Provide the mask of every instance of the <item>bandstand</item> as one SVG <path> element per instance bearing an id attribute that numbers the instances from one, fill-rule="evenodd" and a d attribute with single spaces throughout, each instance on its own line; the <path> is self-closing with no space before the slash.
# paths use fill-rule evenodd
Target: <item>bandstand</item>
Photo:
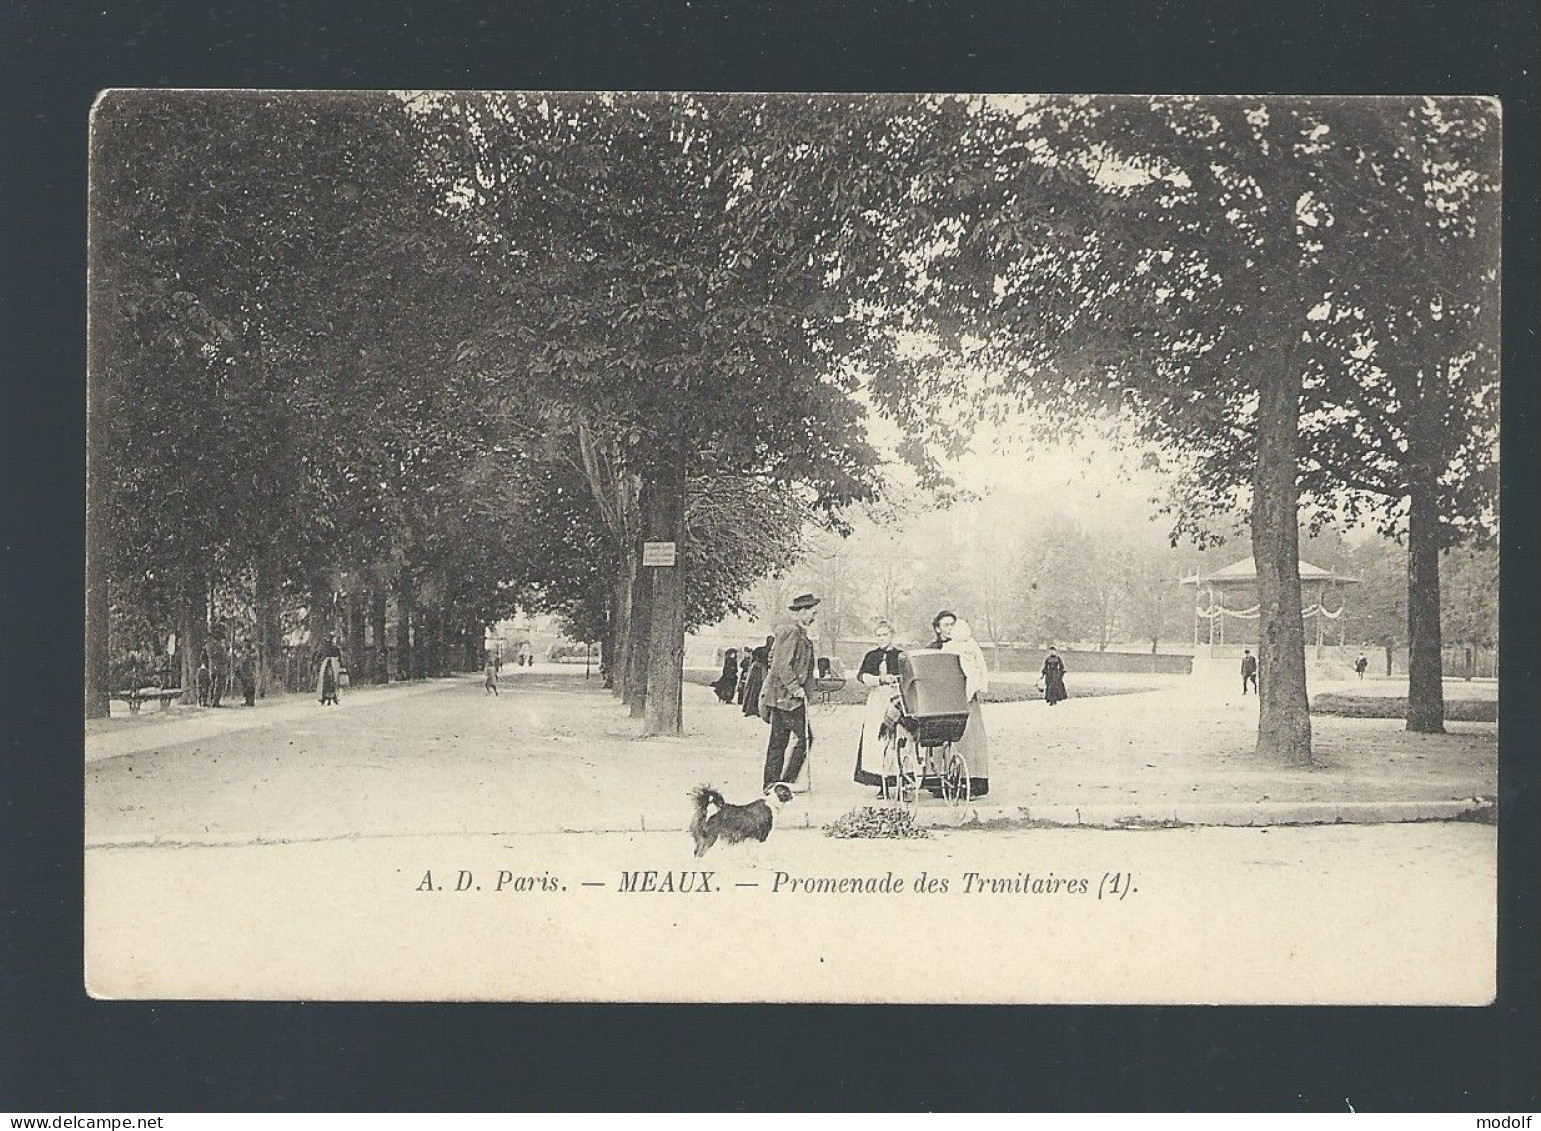
<path id="1" fill-rule="evenodd" d="M 1255 560 L 1249 557 L 1208 575 L 1197 574 L 1181 579 L 1181 584 L 1195 588 L 1194 653 L 1198 656 L 1206 645 L 1206 624 L 1208 654 L 1212 657 L 1226 654 L 1226 622 L 1228 618 L 1237 621 L 1242 631 L 1233 633 L 1232 647 L 1257 644 L 1257 630 L 1246 622 L 1256 622 L 1260 617 Z M 1342 575 L 1302 560 L 1299 565 L 1302 594 L 1302 616 L 1315 623 L 1316 658 L 1322 658 L 1326 650 L 1329 624 L 1337 624 L 1336 647 L 1344 645 L 1344 626 L 1342 620 L 1346 587 L 1359 584 L 1360 579 Z"/>

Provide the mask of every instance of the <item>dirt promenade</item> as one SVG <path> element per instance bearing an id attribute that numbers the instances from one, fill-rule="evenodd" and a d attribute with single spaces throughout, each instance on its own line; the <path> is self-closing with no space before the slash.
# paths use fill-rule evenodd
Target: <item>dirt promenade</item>
<path id="1" fill-rule="evenodd" d="M 569 668 L 555 665 L 505 672 L 500 697 L 486 696 L 478 676 L 354 691 L 335 709 L 297 698 L 250 709 L 195 710 L 163 719 L 111 720 L 86 735 L 87 843 L 244 843 L 349 837 L 682 828 L 689 815 L 686 793 L 697 782 L 713 782 L 732 800 L 757 796 L 767 727 L 694 685 L 684 687 L 687 734 L 677 739 L 637 739 L 638 725 L 600 684 Z M 1003 812 L 1127 811 L 1131 816 L 1304 805 L 1341 807 L 1337 820 L 1353 820 L 1354 806 L 1448 802 L 1496 793 L 1497 738 L 1494 724 L 1452 724 L 1446 736 L 1410 735 L 1394 720 L 1319 717 L 1314 720 L 1318 768 L 1299 769 L 1262 764 L 1253 753 L 1256 702 L 1195 681 L 1155 692 L 1070 700 L 1052 709 L 1040 702 L 989 704 L 985 710 L 991 750 L 991 790 L 976 806 L 983 820 Z M 799 823 L 818 825 L 872 799 L 873 791 L 850 781 L 862 711 L 841 705 L 813 710 L 812 792 L 793 802 Z"/>

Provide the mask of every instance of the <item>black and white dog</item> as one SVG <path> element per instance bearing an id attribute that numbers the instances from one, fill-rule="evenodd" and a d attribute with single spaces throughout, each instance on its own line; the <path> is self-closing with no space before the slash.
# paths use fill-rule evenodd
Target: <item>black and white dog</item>
<path id="1" fill-rule="evenodd" d="M 690 825 L 690 832 L 695 842 L 695 856 L 699 857 L 720 840 L 729 845 L 748 841 L 765 842 L 771 833 L 777 812 L 792 799 L 792 790 L 785 782 L 776 782 L 767 788 L 762 798 L 745 805 L 728 804 L 719 792 L 707 785 L 697 786 L 690 795 L 695 805 L 695 813 Z M 708 809 L 713 807 L 715 811 L 708 815 Z"/>

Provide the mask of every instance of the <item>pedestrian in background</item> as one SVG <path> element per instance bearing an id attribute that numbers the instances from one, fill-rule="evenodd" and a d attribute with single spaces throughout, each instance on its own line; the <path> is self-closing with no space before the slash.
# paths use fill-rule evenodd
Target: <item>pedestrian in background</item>
<path id="1" fill-rule="evenodd" d="M 1248 649 L 1244 649 L 1244 655 L 1241 662 L 1242 690 L 1244 696 L 1246 696 L 1249 683 L 1254 693 L 1257 693 L 1258 660 Z"/>
<path id="2" fill-rule="evenodd" d="M 747 717 L 762 717 L 760 700 L 765 676 L 769 666 L 770 651 L 775 636 L 767 636 L 765 644 L 751 650 L 750 657 L 751 661 L 745 681 L 742 703 L 743 714 Z"/>
<path id="3" fill-rule="evenodd" d="M 230 645 L 224 623 L 216 622 L 211 629 L 210 637 L 204 646 L 209 670 L 209 706 L 217 708 L 222 706 L 222 699 L 230 686 L 230 672 L 231 664 Z"/>
<path id="4" fill-rule="evenodd" d="M 753 662 L 751 647 L 745 646 L 740 652 L 740 660 L 738 677 L 735 695 L 735 702 L 742 704 L 744 700 L 744 696 L 748 678 L 748 674 Z"/>
<path id="5" fill-rule="evenodd" d="M 1041 673 L 1045 702 L 1051 707 L 1068 698 L 1064 682 L 1065 667 L 1054 646 L 1050 646 Z"/>
<path id="6" fill-rule="evenodd" d="M 329 633 L 324 644 L 316 653 L 317 673 L 316 689 L 322 705 L 338 705 L 342 666 L 341 660 L 342 654 L 335 635 Z"/>
<path id="7" fill-rule="evenodd" d="M 738 680 L 738 653 L 736 648 L 728 648 L 724 653 L 723 666 L 718 680 L 713 683 L 712 687 L 719 700 L 724 703 L 732 703 Z"/>
<path id="8" fill-rule="evenodd" d="M 237 649 L 234 665 L 236 683 L 242 693 L 244 706 L 254 706 L 256 693 L 255 667 L 250 646 L 241 644 Z"/>

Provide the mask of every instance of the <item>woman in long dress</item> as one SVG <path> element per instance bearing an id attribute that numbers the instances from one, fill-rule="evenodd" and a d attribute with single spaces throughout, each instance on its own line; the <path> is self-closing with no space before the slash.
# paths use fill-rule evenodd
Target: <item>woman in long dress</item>
<path id="1" fill-rule="evenodd" d="M 1044 699 L 1050 707 L 1068 698 L 1064 682 L 1065 667 L 1055 648 L 1050 646 L 1041 673 L 1043 681 Z"/>
<path id="2" fill-rule="evenodd" d="M 735 701 L 742 705 L 749 670 L 752 664 L 752 648 L 744 647 L 740 653 L 739 669 L 735 694 Z"/>
<path id="3" fill-rule="evenodd" d="M 857 678 L 869 690 L 858 747 L 854 776 L 856 783 L 879 786 L 879 796 L 885 796 L 889 787 L 896 784 L 894 777 L 885 777 L 882 753 L 882 732 L 885 716 L 896 695 L 895 688 L 899 681 L 901 651 L 893 647 L 893 629 L 887 622 L 879 622 L 876 628 L 877 645 L 864 655 Z"/>
<path id="4" fill-rule="evenodd" d="M 714 691 L 721 702 L 726 703 L 732 703 L 737 683 L 738 673 L 738 653 L 736 648 L 728 648 L 725 653 L 723 667 L 718 680 L 712 686 Z"/>
<path id="5" fill-rule="evenodd" d="M 322 704 L 338 705 L 341 668 L 341 651 L 334 634 L 329 634 L 325 643 L 317 653 L 318 672 L 316 689 Z"/>
<path id="6" fill-rule="evenodd" d="M 745 716 L 758 718 L 760 714 L 760 694 L 769 663 L 770 644 L 774 641 L 774 636 L 770 636 L 764 645 L 754 648 L 751 653 L 751 665 L 746 678 L 742 702 L 742 711 Z"/>
<path id="7" fill-rule="evenodd" d="M 942 650 L 958 655 L 965 678 L 965 696 L 968 703 L 968 720 L 962 738 L 954 744 L 954 749 L 965 761 L 969 773 L 971 799 L 981 797 L 989 792 L 988 741 L 982 715 L 981 701 L 988 688 L 988 672 L 982 649 L 974 638 L 970 624 L 945 610 L 934 622 Z"/>

